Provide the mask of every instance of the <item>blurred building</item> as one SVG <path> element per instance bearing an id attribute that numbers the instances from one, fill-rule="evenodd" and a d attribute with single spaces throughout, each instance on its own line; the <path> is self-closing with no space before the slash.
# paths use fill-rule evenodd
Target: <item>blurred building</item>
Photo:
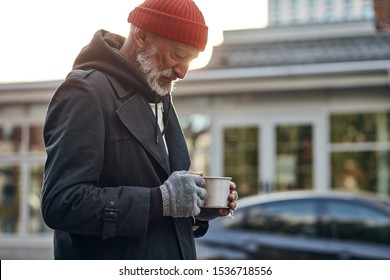
<path id="1" fill-rule="evenodd" d="M 312 1 L 274 0 L 269 2 L 270 24 L 268 28 L 224 32 L 224 43 L 215 48 L 210 62 L 205 68 L 192 71 L 184 81 L 179 82 L 173 95 L 173 101 L 181 119 L 193 160 L 192 170 L 204 170 L 207 174 L 232 176 L 242 196 L 264 192 L 301 189 L 325 190 L 330 189 L 360 190 L 390 195 L 390 2 L 385 0 L 372 1 L 360 0 L 341 1 L 323 0 Z M 39 211 L 39 199 L 45 155 L 42 137 L 42 127 L 48 103 L 60 81 L 38 83 L 0 84 L 0 258 L 51 258 L 51 232 L 42 222 Z"/>
<path id="2" fill-rule="evenodd" d="M 48 104 L 55 89 L 61 81 L 55 82 L 9 84 L 0 84 L 0 259 L 28 259 L 32 258 L 43 259 L 52 257 L 52 232 L 42 222 L 40 211 L 40 193 L 45 155 L 42 133 L 43 124 Z"/>
<path id="3" fill-rule="evenodd" d="M 390 195 L 390 48 L 390 1 L 338 1 L 326 0 L 320 1 L 276 0 L 269 1 L 270 26 L 264 29 L 231 31 L 225 32 L 223 45 L 215 48 L 210 62 L 204 69 L 192 72 L 187 79 L 178 85 L 174 99 L 181 116 L 186 116 L 183 123 L 194 151 L 194 168 L 205 170 L 212 174 L 232 176 L 238 184 L 242 195 L 281 190 L 304 189 L 324 190 L 329 189 L 362 190 Z"/>

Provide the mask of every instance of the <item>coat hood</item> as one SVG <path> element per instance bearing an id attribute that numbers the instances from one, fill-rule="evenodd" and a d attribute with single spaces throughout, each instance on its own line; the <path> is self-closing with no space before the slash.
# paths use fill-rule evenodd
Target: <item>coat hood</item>
<path id="1" fill-rule="evenodd" d="M 103 30 L 99 30 L 94 35 L 90 43 L 81 50 L 74 63 L 73 69 L 96 69 L 110 76 L 123 86 L 124 88 L 128 88 L 130 86 L 146 93 L 149 101 L 154 103 L 155 96 L 143 75 L 120 51 L 120 49 L 125 42 L 125 38 L 119 35 Z"/>
<path id="2" fill-rule="evenodd" d="M 168 98 L 162 97 L 153 91 L 147 82 L 144 76 L 120 51 L 120 49 L 125 42 L 125 38 L 119 35 L 103 30 L 99 30 L 94 35 L 90 43 L 81 50 L 74 63 L 73 69 L 93 69 L 98 70 L 108 75 L 122 85 L 122 87 L 129 90 L 138 89 L 139 92 L 142 93 L 149 103 L 155 103 L 155 110 L 157 113 L 157 102 L 163 102 L 168 109 L 164 115 L 165 130 L 161 133 L 164 134 L 168 124 L 167 121 L 171 105 L 170 94 L 165 95 Z M 158 118 L 156 113 L 156 138 L 157 140 Z"/>

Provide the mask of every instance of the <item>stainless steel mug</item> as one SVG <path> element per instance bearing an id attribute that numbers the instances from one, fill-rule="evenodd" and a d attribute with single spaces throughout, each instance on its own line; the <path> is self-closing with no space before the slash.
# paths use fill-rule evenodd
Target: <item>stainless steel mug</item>
<path id="1" fill-rule="evenodd" d="M 207 197 L 204 203 L 203 207 L 208 208 L 228 208 L 228 204 L 229 202 L 228 198 L 230 193 L 230 183 L 232 178 L 230 177 L 205 176 L 204 175 L 205 184 L 205 188 L 207 191 Z"/>

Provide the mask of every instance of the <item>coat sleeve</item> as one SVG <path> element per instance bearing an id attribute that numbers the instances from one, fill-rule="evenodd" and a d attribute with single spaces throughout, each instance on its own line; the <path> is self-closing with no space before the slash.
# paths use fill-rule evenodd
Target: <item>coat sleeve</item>
<path id="1" fill-rule="evenodd" d="M 150 188 L 131 186 L 98 186 L 99 179 L 104 159 L 105 130 L 103 113 L 99 99 L 87 80 L 80 76 L 71 74 L 55 93 L 49 106 L 44 127 L 44 137 L 47 156 L 42 193 L 42 213 L 45 223 L 53 229 L 86 235 L 101 235 L 103 239 L 116 236 L 137 237 L 142 237 L 146 234 L 148 223 L 150 200 Z"/>
<path id="2" fill-rule="evenodd" d="M 207 233 L 209 226 L 209 222 L 207 221 L 202 221 L 196 220 L 194 225 L 193 228 L 193 233 L 195 238 L 198 238 L 203 236 Z"/>

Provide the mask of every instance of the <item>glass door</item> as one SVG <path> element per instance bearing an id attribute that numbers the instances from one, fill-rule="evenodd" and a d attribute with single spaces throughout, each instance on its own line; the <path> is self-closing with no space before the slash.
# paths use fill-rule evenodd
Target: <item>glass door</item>
<path id="1" fill-rule="evenodd" d="M 223 135 L 224 146 L 223 153 L 224 176 L 231 176 L 236 184 L 240 186 L 240 197 L 255 194 L 259 191 L 257 189 L 259 174 L 259 153 L 260 155 L 259 144 L 260 128 L 256 126 L 243 126 L 237 126 L 225 127 Z"/>
<path id="2" fill-rule="evenodd" d="M 277 124 L 274 131 L 276 143 L 275 160 L 275 189 L 279 191 L 306 189 L 312 189 L 314 184 L 313 179 L 313 124 Z"/>
<path id="3" fill-rule="evenodd" d="M 227 123 L 222 125 L 221 139 L 223 143 L 221 151 L 222 156 L 221 169 L 224 176 L 231 176 L 239 187 L 240 195 L 245 196 L 267 192 L 309 189 L 321 189 L 328 188 L 328 171 L 326 119 L 319 116 L 297 116 L 291 115 L 289 116 L 270 116 L 261 118 L 265 120 L 254 123 L 252 121 L 236 123 Z"/>
<path id="4" fill-rule="evenodd" d="M 262 149 L 263 150 L 260 165 L 260 169 L 263 176 L 259 177 L 260 187 L 260 192 L 286 191 L 295 190 L 323 190 L 329 188 L 329 170 L 328 147 L 328 121 L 325 113 L 317 112 L 306 113 L 300 112 L 294 112 L 294 113 L 275 116 L 268 116 L 267 121 L 259 124 L 263 128 Z"/>

